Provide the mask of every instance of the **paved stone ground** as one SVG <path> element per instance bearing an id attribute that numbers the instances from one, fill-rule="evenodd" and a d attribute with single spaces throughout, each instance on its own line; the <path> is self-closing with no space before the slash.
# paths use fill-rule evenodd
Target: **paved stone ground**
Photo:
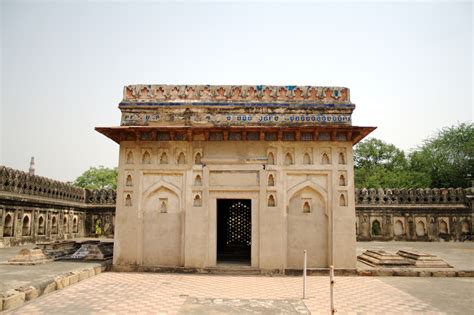
<path id="1" fill-rule="evenodd" d="M 308 277 L 308 298 L 301 303 L 302 281 L 301 277 L 230 276 L 139 273 L 121 273 L 107 272 L 37 299 L 7 314 L 126 314 L 133 313 L 194 314 L 251 313 L 255 310 L 262 314 L 304 314 L 307 308 L 312 314 L 327 314 L 329 309 L 329 277 Z M 335 305 L 339 314 L 401 314 L 418 313 L 441 314 L 445 312 L 470 313 L 474 307 L 472 303 L 474 278 L 452 279 L 447 288 L 469 302 L 462 305 L 452 303 L 443 307 L 444 301 L 436 302 L 437 297 L 444 293 L 433 290 L 424 293 L 432 297 L 432 301 L 420 298 L 403 288 L 409 287 L 411 291 L 416 291 L 419 285 L 415 280 L 420 279 L 407 277 L 397 278 L 391 283 L 383 278 L 369 277 L 337 277 L 335 287 Z M 441 279 L 433 278 L 423 278 L 429 284 Z M 427 289 L 423 285 L 420 289 Z M 461 280 L 463 285 L 459 286 Z"/>
<path id="2" fill-rule="evenodd" d="M 28 266 L 16 265 L 0 265 L 0 293 L 12 289 L 29 286 L 31 285 L 36 286 L 55 278 L 57 276 L 70 272 L 87 268 L 91 268 L 101 266 L 101 264 L 97 262 L 88 262 L 84 261 L 80 262 L 76 261 L 55 261 L 48 263 Z M 25 246 L 9 248 L 0 248 L 0 261 L 6 261 L 11 257 L 15 256 L 21 248 L 33 248 L 35 245 L 25 245 Z"/>

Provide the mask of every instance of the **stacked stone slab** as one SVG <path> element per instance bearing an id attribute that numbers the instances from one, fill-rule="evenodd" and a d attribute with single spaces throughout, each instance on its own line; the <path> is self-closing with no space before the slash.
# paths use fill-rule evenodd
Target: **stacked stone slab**
<path id="1" fill-rule="evenodd" d="M 407 249 L 400 250 L 395 254 L 387 252 L 384 250 L 373 249 L 371 250 L 367 250 L 361 255 L 357 256 L 358 260 L 370 266 L 378 268 L 453 268 L 451 266 L 441 259 L 434 255 Z"/>
<path id="2" fill-rule="evenodd" d="M 24 248 L 19 251 L 17 255 L 9 259 L 5 264 L 16 265 L 35 265 L 50 262 L 54 260 L 49 257 L 45 255 L 41 249 L 37 248 L 30 249 Z"/>
<path id="3" fill-rule="evenodd" d="M 358 256 L 358 260 L 368 265 L 375 267 L 389 267 L 387 268 L 396 267 L 406 267 L 411 265 L 410 261 L 398 255 L 387 252 L 383 250 L 366 250 L 363 254 Z"/>
<path id="4" fill-rule="evenodd" d="M 399 250 L 396 254 L 406 259 L 411 263 L 411 267 L 422 268 L 453 268 L 447 263 L 438 257 L 434 255 L 413 250 L 403 249 L 405 250 Z"/>
<path id="5" fill-rule="evenodd" d="M 99 241 L 88 241 L 83 243 L 82 243 L 81 247 L 73 254 L 65 259 L 79 260 L 102 260 L 111 259 L 113 254 L 113 242 L 106 243 L 102 243 Z"/>

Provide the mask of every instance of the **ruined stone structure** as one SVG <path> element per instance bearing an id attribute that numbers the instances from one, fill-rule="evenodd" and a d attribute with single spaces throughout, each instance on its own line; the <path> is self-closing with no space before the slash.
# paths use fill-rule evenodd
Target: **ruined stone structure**
<path id="1" fill-rule="evenodd" d="M 372 131 L 374 127 L 356 127 L 351 125 L 351 115 L 356 105 L 350 102 L 349 89 L 336 87 L 261 86 L 192 86 L 135 85 L 125 87 L 123 99 L 119 106 L 122 113 L 121 126 L 95 128 L 120 145 L 114 259 L 115 270 L 144 270 L 162 266 L 200 268 L 214 267 L 218 264 L 237 261 L 262 270 L 282 270 L 303 267 L 302 252 L 308 250 L 308 266 L 325 268 L 332 264 L 339 269 L 353 269 L 356 265 L 354 224 L 355 216 L 352 146 Z"/>
<path id="2" fill-rule="evenodd" d="M 95 222 L 100 218 L 105 235 L 113 236 L 113 221 L 115 209 L 115 190 L 85 190 L 68 184 L 6 167 L 0 165 L 0 247 L 7 247 L 16 245 L 46 241 L 62 240 L 71 238 L 95 235 Z"/>
<path id="3" fill-rule="evenodd" d="M 397 240 L 420 241 L 448 240 L 463 241 L 472 239 L 472 220 L 474 212 L 474 193 L 473 188 L 465 189 L 460 188 L 436 189 L 355 189 L 357 222 L 356 222 L 357 240 L 363 241 L 370 240 Z"/>

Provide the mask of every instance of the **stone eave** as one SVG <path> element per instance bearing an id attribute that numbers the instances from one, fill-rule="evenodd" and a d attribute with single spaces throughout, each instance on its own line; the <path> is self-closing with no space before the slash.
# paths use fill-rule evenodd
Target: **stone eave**
<path id="1" fill-rule="evenodd" d="M 156 136 L 158 132 L 170 132 L 170 139 L 164 141 L 173 141 L 175 133 L 184 133 L 186 137 L 185 141 L 191 141 L 194 134 L 204 134 L 204 141 L 209 141 L 209 133 L 214 132 L 221 132 L 228 133 L 229 131 L 236 132 L 260 132 L 259 140 L 265 141 L 265 132 L 275 132 L 279 135 L 277 141 L 283 141 L 282 136 L 283 132 L 295 132 L 296 136 L 294 141 L 301 141 L 300 136 L 302 132 L 310 133 L 314 133 L 314 139 L 319 139 L 317 134 L 324 133 L 330 133 L 330 139 L 326 140 L 312 140 L 307 142 L 316 141 L 334 141 L 343 142 L 350 141 L 354 145 L 360 141 L 377 128 L 375 127 L 362 127 L 346 125 L 318 126 L 281 126 L 277 127 L 273 126 L 229 126 L 225 127 L 207 126 L 127 126 L 105 127 L 96 127 L 95 130 L 120 144 L 121 141 L 159 141 Z M 142 133 L 151 133 L 150 139 L 140 139 Z M 344 134 L 347 140 L 337 140 L 337 135 L 341 133 Z M 224 142 L 228 138 L 224 135 Z M 239 141 L 251 141 L 243 139 Z"/>

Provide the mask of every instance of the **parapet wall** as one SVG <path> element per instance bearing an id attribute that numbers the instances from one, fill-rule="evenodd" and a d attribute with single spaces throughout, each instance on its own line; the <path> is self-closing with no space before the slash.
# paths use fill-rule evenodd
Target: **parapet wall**
<path id="1" fill-rule="evenodd" d="M 4 247 L 22 244 L 90 236 L 96 236 L 96 224 L 100 226 L 102 236 L 113 237 L 115 212 L 116 194 L 115 190 L 89 190 L 76 187 L 69 184 L 5 167 L 0 165 L 0 247 Z M 472 222 L 474 211 L 474 195 L 473 188 L 464 189 L 460 188 L 436 189 L 355 189 L 356 215 L 355 229 L 358 241 L 381 240 L 435 241 L 440 240 L 452 240 L 457 241 L 472 240 Z"/>
<path id="2" fill-rule="evenodd" d="M 473 199 L 474 197 L 473 188 L 464 189 L 460 188 L 435 188 L 431 189 L 355 189 L 356 207 L 356 225 L 357 241 L 377 240 L 385 241 L 390 240 L 426 241 L 449 240 L 459 241 L 472 240 Z"/>
<path id="3" fill-rule="evenodd" d="M 60 240 L 79 237 L 92 236 L 96 234 L 95 226 L 98 218 L 102 229 L 102 235 L 113 236 L 113 221 L 115 209 L 115 198 L 116 194 L 114 190 L 88 190 L 76 187 L 66 183 L 12 169 L 4 166 L 0 166 L 0 247 L 5 247 L 38 242 Z"/>
<path id="4" fill-rule="evenodd" d="M 356 188 L 355 191 L 356 204 L 361 205 L 404 205 L 427 204 L 447 205 L 450 204 L 469 204 L 469 199 L 466 197 L 471 193 L 471 188 L 466 189 L 460 188 L 437 188 L 397 189 L 365 189 L 367 188 L 360 189 Z"/>

